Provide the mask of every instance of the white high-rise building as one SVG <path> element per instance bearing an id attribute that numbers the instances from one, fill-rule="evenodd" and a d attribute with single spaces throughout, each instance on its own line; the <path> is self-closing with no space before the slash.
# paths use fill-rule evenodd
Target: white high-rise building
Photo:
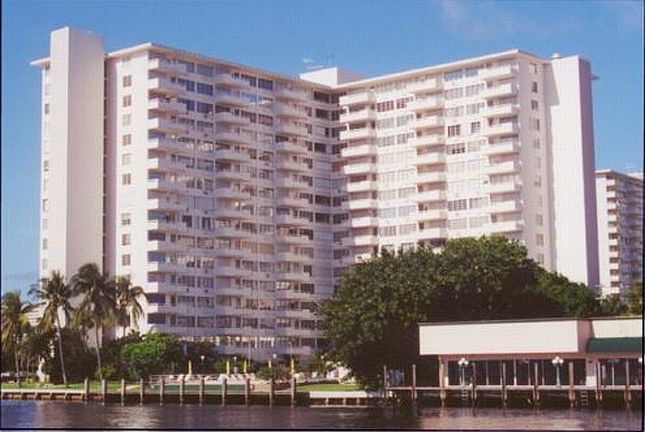
<path id="1" fill-rule="evenodd" d="M 503 234 L 523 241 L 534 260 L 577 281 L 597 286 L 598 272 L 590 63 L 578 57 L 543 59 L 516 50 L 370 79 L 334 67 L 307 73 L 297 79 L 150 43 L 104 54 L 100 37 L 67 27 L 53 32 L 50 56 L 32 63 L 43 70 L 43 93 L 41 274 L 57 268 L 69 277 L 83 262 L 96 261 L 110 274 L 127 275 L 146 290 L 145 314 L 139 330 L 172 332 L 188 338 L 212 340 L 221 352 L 247 354 L 264 359 L 275 353 L 307 356 L 323 344 L 314 311 L 318 302 L 332 294 L 335 280 L 347 266 L 378 251 L 427 245 L 439 247 L 449 238 L 487 234 Z"/>
<path id="2" fill-rule="evenodd" d="M 606 296 L 616 294 L 623 296 L 629 291 L 635 281 L 643 279 L 643 263 L 642 259 L 643 247 L 643 177 L 642 173 L 625 174 L 610 170 L 601 170 L 596 172 L 596 185 L 598 220 L 599 254 L 599 263 L 600 283 L 602 287 L 602 294 Z"/>

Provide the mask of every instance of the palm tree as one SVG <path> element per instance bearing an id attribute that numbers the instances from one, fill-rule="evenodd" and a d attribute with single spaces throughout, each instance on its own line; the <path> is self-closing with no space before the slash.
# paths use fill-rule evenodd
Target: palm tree
<path id="1" fill-rule="evenodd" d="M 72 278 L 71 283 L 74 294 L 82 296 L 74 321 L 76 326 L 86 326 L 94 329 L 96 346 L 99 380 L 103 379 L 101 367 L 99 332 L 113 324 L 116 320 L 116 291 L 114 283 L 107 275 L 102 273 L 96 264 L 90 263 L 80 267 L 77 273 Z"/>
<path id="2" fill-rule="evenodd" d="M 5 352 L 13 352 L 14 356 L 16 373 L 16 380 L 19 387 L 20 383 L 20 378 L 19 353 L 22 346 L 21 342 L 26 329 L 29 325 L 26 314 L 36 307 L 30 302 L 23 302 L 20 297 L 20 291 L 16 291 L 6 293 L 2 297 L 2 304 L 1 308 L 2 314 L 2 345 Z"/>
<path id="3" fill-rule="evenodd" d="M 42 302 L 38 305 L 44 305 L 43 315 L 40 322 L 41 327 L 45 332 L 55 328 L 57 333 L 62 376 L 64 384 L 67 388 L 67 381 L 62 340 L 62 327 L 60 321 L 60 312 L 64 315 L 66 323 L 70 321 L 70 317 L 74 309 L 71 305 L 70 300 L 72 296 L 72 291 L 69 285 L 65 283 L 64 278 L 60 272 L 56 271 L 52 271 L 49 277 L 42 279 L 41 284 L 31 291 Z"/>
<path id="4" fill-rule="evenodd" d="M 135 328 L 138 328 L 138 320 L 143 314 L 143 310 L 138 300 L 144 293 L 143 289 L 139 286 L 133 286 L 129 278 L 130 277 L 117 277 L 115 281 L 116 291 L 116 303 L 118 314 L 119 323 L 123 328 L 123 337 L 126 337 L 126 327 L 133 323 L 134 323 Z"/>

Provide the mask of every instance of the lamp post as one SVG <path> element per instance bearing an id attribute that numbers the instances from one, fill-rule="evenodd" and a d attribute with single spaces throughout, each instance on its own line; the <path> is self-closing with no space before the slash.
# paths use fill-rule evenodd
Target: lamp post
<path id="1" fill-rule="evenodd" d="M 465 368 L 469 365 L 469 361 L 466 359 L 462 357 L 458 362 L 458 363 L 460 370 L 460 385 L 464 386 L 465 384 Z"/>
<path id="2" fill-rule="evenodd" d="M 552 364 L 555 366 L 556 370 L 556 386 L 559 387 L 561 386 L 560 375 L 560 368 L 561 366 L 564 362 L 564 360 L 558 356 L 557 356 L 553 359 L 552 360 Z"/>
<path id="3" fill-rule="evenodd" d="M 290 367 L 291 375 L 292 377 L 295 373 L 295 366 L 293 356 L 293 344 L 291 341 L 287 341 L 288 345 L 289 343 L 290 353 Z"/>
<path id="4" fill-rule="evenodd" d="M 203 354 L 200 356 L 202 368 L 202 373 L 206 372 L 205 371 L 204 365 L 205 355 Z"/>

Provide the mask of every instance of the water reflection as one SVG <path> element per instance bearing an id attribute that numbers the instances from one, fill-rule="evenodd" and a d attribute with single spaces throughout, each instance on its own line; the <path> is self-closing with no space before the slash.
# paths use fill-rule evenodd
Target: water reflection
<path id="1" fill-rule="evenodd" d="M 593 410 L 546 410 L 482 408 L 475 410 L 468 408 L 419 408 L 414 416 L 410 411 L 386 411 L 378 409 L 333 409 L 300 407 L 230 406 L 225 407 L 210 405 L 201 406 L 191 405 L 181 406 L 168 404 L 162 407 L 157 405 L 129 406 L 37 401 L 2 401 L 2 428 L 37 428 L 41 427 L 64 428 L 82 427 L 97 429 L 131 428 L 144 429 L 168 428 L 173 429 L 204 428 L 266 428 L 279 429 L 318 428 L 323 429 L 346 428 L 373 428 L 475 429 L 610 430 L 642 430 L 642 411 L 617 410 L 613 411 Z"/>

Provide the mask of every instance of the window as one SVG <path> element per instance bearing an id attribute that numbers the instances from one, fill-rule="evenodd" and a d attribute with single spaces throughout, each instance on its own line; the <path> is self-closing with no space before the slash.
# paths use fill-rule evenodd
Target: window
<path id="1" fill-rule="evenodd" d="M 377 112 L 383 112 L 390 111 L 394 109 L 394 101 L 385 101 L 387 102 L 383 102 L 377 103 Z"/>
<path id="2" fill-rule="evenodd" d="M 121 224 L 122 226 L 126 226 L 131 224 L 131 214 L 129 213 L 122 213 L 121 216 Z"/>
<path id="3" fill-rule="evenodd" d="M 44 107 L 44 114 L 49 114 L 49 104 L 45 104 Z"/>
<path id="4" fill-rule="evenodd" d="M 448 101 L 449 100 L 455 99 L 463 97 L 463 89 L 461 88 L 454 88 L 456 89 L 451 89 L 446 91 L 445 93 L 445 97 Z"/>
<path id="5" fill-rule="evenodd" d="M 530 118 L 530 128 L 533 130 L 539 131 L 540 129 L 540 123 L 539 119 L 534 118 Z"/>
<path id="6" fill-rule="evenodd" d="M 43 199 L 42 202 L 42 211 L 47 212 L 49 209 L 49 203 L 48 199 Z"/>
<path id="7" fill-rule="evenodd" d="M 390 236 L 396 236 L 396 226 L 388 226 L 384 227 L 380 227 L 379 230 L 379 236 L 387 237 Z"/>
<path id="8" fill-rule="evenodd" d="M 131 162 L 131 154 L 129 153 L 122 155 L 122 165 L 126 166 L 130 164 Z"/>
<path id="9" fill-rule="evenodd" d="M 47 250 L 48 248 L 48 239 L 46 238 L 45 237 L 42 241 L 42 248 L 43 250 Z"/>
<path id="10" fill-rule="evenodd" d="M 131 258 L 130 254 L 125 254 L 121 256 L 121 262 L 122 266 L 130 266 L 131 262 Z"/>
<path id="11" fill-rule="evenodd" d="M 125 126 L 129 126 L 131 123 L 131 115 L 129 114 L 124 114 L 122 118 L 122 125 Z"/>
<path id="12" fill-rule="evenodd" d="M 43 163 L 43 170 L 44 172 L 48 172 L 49 170 L 49 160 L 44 160 Z"/>
<path id="13" fill-rule="evenodd" d="M 466 199 L 461 199 L 457 200 L 449 201 L 447 203 L 447 207 L 449 211 L 455 211 L 466 210 L 467 208 L 468 200 Z"/>
<path id="14" fill-rule="evenodd" d="M 533 74 L 537 74 L 538 72 L 538 65 L 533 63 L 530 63 L 530 67 Z"/>
<path id="15" fill-rule="evenodd" d="M 451 154 L 449 155 L 456 154 L 461 154 L 466 152 L 466 148 L 465 143 L 456 143 L 458 144 L 453 144 L 446 146 L 446 154 Z"/>
<path id="16" fill-rule="evenodd" d="M 536 240 L 536 244 L 539 246 L 543 246 L 544 244 L 544 238 L 542 234 L 536 234 L 535 238 Z"/>
<path id="17" fill-rule="evenodd" d="M 197 93 L 208 95 L 213 95 L 213 86 L 208 84 L 198 83 L 197 84 Z"/>
<path id="18" fill-rule="evenodd" d="M 131 144 L 131 134 L 127 134 L 122 136 L 122 145 L 126 146 Z"/>
<path id="19" fill-rule="evenodd" d="M 124 107 L 128 107 L 131 106 L 132 102 L 132 96 L 130 95 L 125 95 L 127 96 L 123 96 L 122 102 L 122 106 Z"/>
<path id="20" fill-rule="evenodd" d="M 534 100 L 531 100 L 531 109 L 534 110 L 538 110 L 539 108 L 539 106 L 538 101 Z"/>
<path id="21" fill-rule="evenodd" d="M 479 133 L 480 129 L 480 122 L 472 122 L 471 125 L 471 131 L 470 131 L 472 134 Z"/>
<path id="22" fill-rule="evenodd" d="M 131 243 L 131 234 L 122 234 L 121 240 L 121 244 L 124 246 L 132 244 Z"/>
<path id="23" fill-rule="evenodd" d="M 272 81 L 261 78 L 258 78 L 258 87 L 263 89 L 272 90 L 273 90 L 273 83 Z"/>
<path id="24" fill-rule="evenodd" d="M 458 136 L 461 134 L 460 129 L 460 125 L 451 125 L 453 126 L 448 126 L 448 136 L 450 137 L 454 136 Z"/>
<path id="25" fill-rule="evenodd" d="M 131 174 L 129 173 L 122 175 L 122 185 L 130 185 L 131 183 Z"/>
<path id="26" fill-rule="evenodd" d="M 42 228 L 44 229 L 48 229 L 48 220 L 47 218 L 43 218 L 42 223 Z"/>
<path id="27" fill-rule="evenodd" d="M 122 81 L 123 87 L 130 87 L 132 84 L 132 77 L 131 75 L 127 75 L 122 78 Z"/>
<path id="28" fill-rule="evenodd" d="M 543 219 L 542 215 L 538 214 L 536 214 L 535 217 L 535 224 L 538 226 L 542 226 L 543 224 Z"/>
<path id="29" fill-rule="evenodd" d="M 214 68 L 213 67 L 199 64 L 197 64 L 196 71 L 197 73 L 205 76 L 212 77 L 214 72 Z"/>
<path id="30" fill-rule="evenodd" d="M 534 93 L 538 93 L 538 83 L 536 82 L 532 82 L 532 92 Z"/>

